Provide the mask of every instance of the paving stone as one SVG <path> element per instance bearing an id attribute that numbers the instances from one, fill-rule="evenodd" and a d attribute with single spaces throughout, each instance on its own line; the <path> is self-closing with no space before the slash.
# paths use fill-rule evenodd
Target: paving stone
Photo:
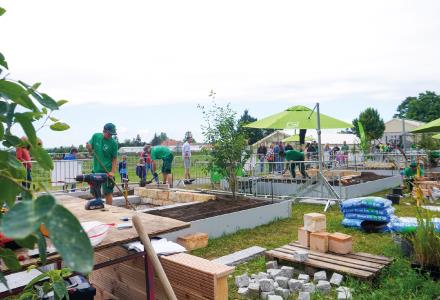
<path id="1" fill-rule="evenodd" d="M 329 293 L 331 290 L 331 286 L 330 282 L 324 280 L 320 280 L 316 286 L 316 288 L 320 293 L 325 294 Z"/>
<path id="2" fill-rule="evenodd" d="M 305 292 L 314 293 L 315 291 L 315 285 L 312 283 L 307 283 L 303 284 L 301 291 Z"/>
<path id="3" fill-rule="evenodd" d="M 299 300 L 310 300 L 310 293 L 308 292 L 299 292 L 298 299 Z"/>
<path id="4" fill-rule="evenodd" d="M 250 260 L 256 257 L 263 255 L 266 250 L 265 248 L 260 247 L 256 246 L 252 246 L 243 250 L 238 251 L 228 255 L 220 257 L 211 261 L 230 266 L 234 266 Z"/>
<path id="5" fill-rule="evenodd" d="M 260 286 L 258 282 L 254 283 L 250 283 L 248 287 L 249 295 L 249 296 L 254 297 L 258 297 L 260 293 Z"/>
<path id="6" fill-rule="evenodd" d="M 263 272 L 259 272 L 255 277 L 256 280 L 266 279 L 270 277 L 269 276 L 267 273 Z"/>
<path id="7" fill-rule="evenodd" d="M 319 271 L 314 274 L 314 281 L 316 282 L 320 280 L 327 280 L 327 278 L 326 271 Z"/>
<path id="8" fill-rule="evenodd" d="M 303 280 L 305 284 L 306 283 L 309 282 L 310 278 L 311 277 L 307 274 L 299 274 L 298 279 L 299 280 Z"/>
<path id="9" fill-rule="evenodd" d="M 303 285 L 303 281 L 302 280 L 290 279 L 288 282 L 289 289 L 293 292 L 298 291 L 300 291 Z"/>
<path id="10" fill-rule="evenodd" d="M 239 288 L 237 293 L 240 295 L 245 296 L 247 296 L 249 293 L 249 289 L 246 287 L 241 287 L 243 288 Z"/>
<path id="11" fill-rule="evenodd" d="M 337 295 L 337 299 L 340 300 L 347 300 L 352 299 L 352 295 L 350 290 L 346 290 L 348 291 L 338 291 Z"/>
<path id="12" fill-rule="evenodd" d="M 278 288 L 279 286 L 279 285 L 275 280 L 274 285 L 274 289 Z"/>
<path id="13" fill-rule="evenodd" d="M 242 288 L 240 287 L 245 287 L 249 286 L 250 280 L 250 279 L 247 273 L 240 275 L 235 277 L 235 283 L 237 287 Z"/>
<path id="14" fill-rule="evenodd" d="M 293 258 L 298 261 L 301 262 L 303 262 L 307 260 L 308 258 L 308 251 L 304 250 L 298 250 L 293 253 Z"/>
<path id="15" fill-rule="evenodd" d="M 276 295 L 269 295 L 267 299 L 270 300 L 282 300 L 284 299 L 280 296 Z"/>
<path id="16" fill-rule="evenodd" d="M 281 270 L 279 269 L 268 269 L 267 272 L 267 274 L 270 276 L 268 277 L 274 279 L 275 277 L 280 276 L 280 274 Z"/>
<path id="17" fill-rule="evenodd" d="M 344 277 L 343 276 L 343 275 L 337 273 L 333 273 L 331 279 L 330 278 L 330 283 L 337 286 L 341 286 L 340 285 L 342 282 Z"/>
<path id="18" fill-rule="evenodd" d="M 274 281 L 271 279 L 262 279 L 259 281 L 260 289 L 263 292 L 269 292 L 274 291 Z"/>
<path id="19" fill-rule="evenodd" d="M 253 279 L 255 279 L 257 275 L 255 274 L 251 274 L 250 278 Z"/>
<path id="20" fill-rule="evenodd" d="M 278 276 L 277 278 L 276 276 L 275 282 L 276 280 L 276 284 L 277 282 L 279 286 L 280 287 L 284 289 L 288 288 L 288 284 L 289 278 L 282 276 Z"/>
<path id="21" fill-rule="evenodd" d="M 278 262 L 274 260 L 275 261 L 270 261 L 266 262 L 266 269 L 278 269 Z"/>
<path id="22" fill-rule="evenodd" d="M 270 299 L 268 297 L 272 295 L 275 295 L 274 291 L 270 292 L 261 292 L 260 298 L 264 300 Z"/>
<path id="23" fill-rule="evenodd" d="M 336 291 L 339 292 L 348 292 L 346 291 L 351 292 L 352 290 L 352 289 L 347 287 L 341 286 L 337 288 Z"/>
<path id="24" fill-rule="evenodd" d="M 290 295 L 291 293 L 289 289 L 286 289 L 279 287 L 275 289 L 275 294 L 280 296 L 284 299 L 287 299 Z"/>
<path id="25" fill-rule="evenodd" d="M 294 269 L 293 267 L 287 266 L 283 266 L 279 269 L 281 270 L 280 276 L 283 276 L 289 278 L 289 279 L 293 277 Z"/>

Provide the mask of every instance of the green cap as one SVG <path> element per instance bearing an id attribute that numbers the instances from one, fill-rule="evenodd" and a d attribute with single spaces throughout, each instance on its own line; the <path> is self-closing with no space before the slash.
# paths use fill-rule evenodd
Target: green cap
<path id="1" fill-rule="evenodd" d="M 104 131 L 105 131 L 111 134 L 112 135 L 117 135 L 116 130 L 116 126 L 112 123 L 108 123 L 104 125 Z"/>
<path id="2" fill-rule="evenodd" d="M 414 167 L 412 168 L 417 167 L 417 163 L 416 162 L 412 162 L 410 165 L 410 167 Z"/>

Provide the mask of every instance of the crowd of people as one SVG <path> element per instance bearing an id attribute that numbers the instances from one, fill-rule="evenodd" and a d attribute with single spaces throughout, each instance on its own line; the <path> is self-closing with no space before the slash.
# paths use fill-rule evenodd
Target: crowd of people
<path id="1" fill-rule="evenodd" d="M 259 164 L 258 169 L 261 173 L 265 171 L 265 165 L 268 165 L 268 171 L 271 173 L 283 173 L 286 169 L 286 162 L 292 161 L 289 156 L 295 157 L 294 161 L 300 161 L 297 155 L 287 155 L 289 150 L 290 151 L 302 152 L 303 156 L 301 161 L 317 161 L 319 149 L 317 141 L 313 141 L 304 145 L 297 146 L 295 150 L 292 144 L 285 144 L 282 142 L 271 142 L 267 148 L 266 143 L 261 143 L 256 153 Z M 343 163 L 347 162 L 349 149 L 348 144 L 344 141 L 340 148 L 337 144 L 331 148 L 329 144 L 325 145 L 322 150 L 324 155 L 324 161 L 328 162 L 333 161 L 338 161 L 339 163 Z M 300 170 L 304 164 L 299 165 Z"/>

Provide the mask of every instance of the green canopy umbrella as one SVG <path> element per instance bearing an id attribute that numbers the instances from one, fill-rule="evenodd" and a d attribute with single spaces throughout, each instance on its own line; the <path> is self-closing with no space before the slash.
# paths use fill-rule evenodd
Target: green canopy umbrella
<path id="1" fill-rule="evenodd" d="M 440 134 L 435 134 L 437 135 L 433 135 L 432 138 L 439 139 L 440 139 Z"/>
<path id="2" fill-rule="evenodd" d="M 300 142 L 300 136 L 299 134 L 295 134 L 282 140 L 282 142 L 286 143 L 291 142 Z M 305 137 L 305 141 L 311 141 L 314 139 L 311 137 Z"/>
<path id="3" fill-rule="evenodd" d="M 256 128 L 285 129 L 317 129 L 317 117 L 318 113 L 305 106 L 293 106 L 284 111 L 259 120 L 246 125 L 245 127 Z M 353 125 L 337 119 L 328 116 L 320 113 L 320 128 L 326 129 L 352 128 Z"/>
<path id="4" fill-rule="evenodd" d="M 410 132 L 415 133 L 431 133 L 440 132 L 440 118 L 438 119 L 437 119 L 428 123 L 418 127 Z"/>
<path id="5" fill-rule="evenodd" d="M 353 127 L 353 125 L 320 113 L 319 103 L 318 102 L 313 110 L 312 110 L 304 106 L 294 106 L 289 108 L 284 111 L 246 125 L 245 127 L 262 129 L 266 128 L 275 129 L 316 129 L 318 134 L 318 146 L 319 168 L 320 172 L 322 172 L 322 160 L 321 137 L 321 128 L 328 129 L 351 128 Z"/>

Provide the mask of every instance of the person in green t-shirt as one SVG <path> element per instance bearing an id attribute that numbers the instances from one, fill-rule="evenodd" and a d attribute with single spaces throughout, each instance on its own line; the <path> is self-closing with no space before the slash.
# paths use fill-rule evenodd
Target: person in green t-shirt
<path id="1" fill-rule="evenodd" d="M 295 171 L 297 164 L 298 166 L 303 178 L 307 178 L 308 177 L 305 171 L 305 164 L 304 166 L 305 157 L 303 152 L 295 150 L 289 150 L 285 152 L 285 158 L 287 162 L 290 162 L 290 169 L 292 177 L 295 178 L 297 173 Z"/>
<path id="2" fill-rule="evenodd" d="M 93 160 L 92 173 L 105 173 L 109 176 L 114 178 L 115 171 L 116 173 L 117 161 L 118 143 L 111 137 L 116 134 L 116 129 L 115 125 L 111 123 L 108 123 L 104 125 L 103 133 L 95 133 L 86 145 L 87 150 L 93 155 Z M 113 180 L 109 179 L 102 185 L 103 194 L 106 200 L 106 204 L 112 205 L 112 196 L 114 185 Z"/>
<path id="3" fill-rule="evenodd" d="M 404 170 L 404 179 L 407 186 L 410 191 L 414 190 L 413 189 L 414 181 L 417 176 L 418 175 L 420 175 L 422 178 L 424 175 L 424 170 L 420 165 L 419 167 L 420 171 L 419 174 L 417 174 L 417 164 L 416 162 L 412 162 L 408 168 L 407 166 Z"/>
<path id="4" fill-rule="evenodd" d="M 171 188 L 173 183 L 172 180 L 172 173 L 171 175 L 172 164 L 174 156 L 172 152 L 168 147 L 164 146 L 156 146 L 152 147 L 148 144 L 146 151 L 150 154 L 154 176 L 157 177 L 155 160 L 162 160 L 163 163 L 161 171 L 163 175 L 163 182 L 169 184 Z"/>

